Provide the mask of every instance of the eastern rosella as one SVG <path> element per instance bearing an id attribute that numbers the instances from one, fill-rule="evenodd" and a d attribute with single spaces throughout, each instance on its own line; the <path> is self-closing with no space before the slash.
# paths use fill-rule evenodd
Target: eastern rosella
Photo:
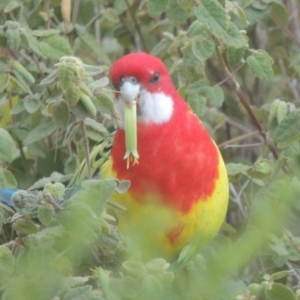
<path id="1" fill-rule="evenodd" d="M 131 186 L 125 194 L 115 194 L 112 200 L 122 205 L 126 210 L 118 212 L 118 227 L 121 233 L 129 239 L 129 243 L 138 249 L 144 261 L 160 257 L 172 262 L 182 265 L 194 255 L 215 236 L 223 221 L 227 210 L 229 188 L 227 174 L 223 160 L 216 145 L 200 121 L 181 97 L 173 84 L 167 68 L 159 58 L 142 52 L 126 55 L 115 62 L 110 71 L 110 78 L 116 90 L 115 97 L 115 106 L 118 119 L 118 128 L 113 138 L 109 137 L 94 147 L 90 155 L 92 171 L 99 174 L 100 178 L 116 178 L 122 180 L 130 180 Z M 80 168 L 70 185 L 79 185 L 87 174 L 87 166 L 83 161 Z"/>
<path id="2" fill-rule="evenodd" d="M 200 121 L 178 93 L 164 64 L 159 58 L 145 53 L 132 53 L 121 58 L 114 63 L 110 71 L 110 78 L 116 90 L 115 97 L 115 106 L 118 119 L 118 127 L 111 146 L 108 139 L 94 148 L 91 154 L 92 166 L 102 165 L 99 174 L 101 178 L 114 178 L 130 180 L 131 185 L 126 194 L 116 194 L 113 199 L 127 209 L 118 214 L 118 227 L 121 233 L 128 237 L 140 251 L 145 260 L 160 257 L 183 264 L 194 255 L 215 236 L 223 221 L 227 210 L 229 187 L 224 162 L 216 145 Z"/>

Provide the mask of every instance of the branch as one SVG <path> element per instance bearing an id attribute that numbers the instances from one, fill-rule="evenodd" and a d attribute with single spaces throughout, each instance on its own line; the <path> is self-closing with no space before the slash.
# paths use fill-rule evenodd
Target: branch
<path id="1" fill-rule="evenodd" d="M 272 140 L 268 135 L 255 115 L 244 94 L 240 87 L 239 83 L 235 79 L 230 67 L 224 54 L 220 52 L 217 45 L 217 41 L 215 41 L 216 43 L 216 50 L 220 60 L 226 72 L 230 79 L 230 83 L 232 87 L 235 91 L 236 95 L 246 110 L 248 114 L 255 126 L 258 130 L 260 134 L 263 138 L 265 143 L 266 144 L 276 160 L 279 156 L 278 151 Z"/>
<path id="2" fill-rule="evenodd" d="M 136 19 L 135 14 L 134 14 L 130 5 L 128 1 L 129 0 L 125 0 L 127 8 L 136 28 L 138 34 L 142 43 L 144 50 L 144 51 L 149 52 L 149 50 L 146 42 L 142 33 L 139 25 Z"/>

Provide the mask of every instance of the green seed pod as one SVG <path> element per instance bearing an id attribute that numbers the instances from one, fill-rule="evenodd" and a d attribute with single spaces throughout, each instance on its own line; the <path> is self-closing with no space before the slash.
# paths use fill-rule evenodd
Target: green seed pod
<path id="1" fill-rule="evenodd" d="M 82 103 L 86 109 L 88 113 L 94 117 L 96 116 L 97 112 L 96 108 L 90 97 L 82 90 L 80 90 L 80 99 Z"/>
<path id="2" fill-rule="evenodd" d="M 12 228 L 17 231 L 24 234 L 33 234 L 38 232 L 39 230 L 37 226 L 35 224 L 28 220 L 24 219 L 18 219 L 17 221 L 12 224 Z"/>
<path id="3" fill-rule="evenodd" d="M 34 77 L 28 72 L 24 66 L 18 61 L 13 61 L 11 64 L 12 69 L 16 71 L 19 75 L 20 74 L 25 81 L 30 84 L 33 84 L 35 81 Z"/>

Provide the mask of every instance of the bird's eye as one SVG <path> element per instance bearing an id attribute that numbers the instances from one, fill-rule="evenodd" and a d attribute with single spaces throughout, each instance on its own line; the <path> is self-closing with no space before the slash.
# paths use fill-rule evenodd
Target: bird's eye
<path id="1" fill-rule="evenodd" d="M 158 82 L 159 80 L 159 73 L 155 73 L 151 79 L 150 78 L 150 83 L 154 84 Z"/>

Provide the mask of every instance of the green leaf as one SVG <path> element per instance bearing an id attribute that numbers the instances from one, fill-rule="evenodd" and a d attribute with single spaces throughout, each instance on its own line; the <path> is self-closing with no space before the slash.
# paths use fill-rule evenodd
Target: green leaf
<path id="1" fill-rule="evenodd" d="M 226 1 L 225 3 L 227 11 L 232 11 L 239 19 L 241 22 L 243 26 L 243 27 L 247 27 L 249 24 L 249 23 L 246 17 L 244 10 L 239 6 L 237 2 L 232 2 Z M 246 4 L 243 3 L 243 7 L 245 5 L 246 7 Z"/>
<path id="2" fill-rule="evenodd" d="M 218 108 L 221 107 L 224 101 L 224 93 L 221 87 L 217 86 L 213 86 L 215 87 L 204 87 L 203 90 L 204 90 L 207 97 L 210 101 L 212 105 Z"/>
<path id="3" fill-rule="evenodd" d="M 103 133 L 107 132 L 107 130 L 103 124 L 99 123 L 93 119 L 89 118 L 86 118 L 84 121 L 85 125 L 99 132 L 105 132 Z"/>
<path id="4" fill-rule="evenodd" d="M 10 278 L 13 274 L 15 270 L 15 259 L 12 253 L 9 248 L 4 246 L 0 246 L 0 284 L 4 284 L 4 282 Z"/>
<path id="5" fill-rule="evenodd" d="M 280 148 L 285 147 L 289 145 L 292 142 L 300 138 L 300 109 L 296 109 L 296 110 L 292 112 L 283 119 L 275 130 L 274 135 L 274 140 L 276 143 L 280 143 Z"/>
<path id="6" fill-rule="evenodd" d="M 208 83 L 208 80 L 206 79 L 201 79 L 193 83 L 187 87 L 186 92 L 188 95 L 198 93 L 202 91 L 203 91 L 203 87 L 207 87 Z"/>
<path id="7" fill-rule="evenodd" d="M 8 132 L 5 129 L 1 128 L 0 129 L 0 161 L 9 162 L 12 158 L 14 147 L 14 143 L 12 138 Z"/>
<path id="8" fill-rule="evenodd" d="M 92 89 L 94 94 L 98 92 L 102 92 L 104 87 L 106 87 L 109 83 L 109 79 L 106 77 L 102 77 L 101 79 L 97 80 L 90 84 L 89 85 L 89 89 L 90 87 L 91 91 Z"/>
<path id="9" fill-rule="evenodd" d="M 18 50 L 21 40 L 20 36 L 20 32 L 19 29 L 7 29 L 5 33 L 5 38 L 6 36 L 8 46 L 13 50 Z"/>
<path id="10" fill-rule="evenodd" d="M 31 30 L 27 29 L 21 32 L 25 37 L 26 37 L 29 49 L 30 49 L 35 53 L 40 56 L 40 57 L 45 58 L 44 54 L 41 51 L 39 47 L 39 42 L 36 37 L 32 34 Z"/>
<path id="11" fill-rule="evenodd" d="M 181 49 L 183 56 L 184 67 L 192 67 L 194 72 L 197 74 L 205 75 L 204 74 L 205 63 L 197 58 L 194 54 L 191 47 L 189 46 L 185 47 L 184 47 Z"/>
<path id="12" fill-rule="evenodd" d="M 57 128 L 56 124 L 50 119 L 43 119 L 40 124 L 31 131 L 30 131 L 28 135 L 24 140 L 24 144 L 27 145 L 31 144 L 47 137 L 54 132 Z"/>
<path id="13" fill-rule="evenodd" d="M 70 87 L 72 83 L 75 78 L 76 66 L 74 63 L 60 63 L 58 67 L 57 75 L 58 77 L 60 88 L 63 90 L 65 90 Z"/>
<path id="14" fill-rule="evenodd" d="M 290 170 L 299 180 L 300 178 L 300 155 L 298 153 L 290 157 L 289 157 L 287 162 Z"/>
<path id="15" fill-rule="evenodd" d="M 55 212 L 54 208 L 51 204 L 47 203 L 45 204 L 39 205 L 38 210 L 38 217 L 40 222 L 45 226 L 46 226 L 50 225 L 53 220 L 53 219 Z"/>
<path id="16" fill-rule="evenodd" d="M 151 53 L 153 55 L 162 57 L 160 56 L 162 56 L 167 52 L 172 44 L 173 41 L 169 39 L 165 38 L 164 38 L 152 48 Z"/>
<path id="17" fill-rule="evenodd" d="M 65 94 L 65 98 L 67 103 L 68 103 L 70 107 L 74 107 L 78 102 L 80 98 L 80 91 L 79 87 L 74 85 L 71 85 L 66 89 Z"/>
<path id="18" fill-rule="evenodd" d="M 225 31 L 227 31 L 229 27 L 229 21 L 225 10 L 221 4 L 216 0 L 202 0 L 200 5 L 195 8 L 195 13 L 197 18 L 215 37 L 220 38 L 224 36 Z"/>
<path id="19" fill-rule="evenodd" d="M 38 30 L 34 30 L 32 31 L 32 35 L 38 37 L 46 37 L 54 34 L 57 35 L 61 32 L 60 31 L 56 29 L 40 29 Z"/>
<path id="20" fill-rule="evenodd" d="M 17 187 L 17 183 L 15 178 L 13 174 L 8 170 L 3 169 L 3 174 L 5 182 L 5 188 L 13 188 Z"/>
<path id="21" fill-rule="evenodd" d="M 148 7 L 149 16 L 152 17 L 156 18 L 157 17 L 163 12 L 164 12 L 168 4 L 169 0 L 149 0 L 147 1 Z"/>
<path id="22" fill-rule="evenodd" d="M 42 53 L 48 58 L 55 60 L 58 60 L 60 57 L 73 54 L 73 52 L 69 44 L 66 39 L 58 35 L 54 34 L 44 38 L 39 44 L 39 48 Z"/>
<path id="23" fill-rule="evenodd" d="M 65 128 L 68 125 L 70 117 L 69 107 L 67 103 L 64 101 L 56 101 L 52 106 L 52 114 L 53 120 L 56 124 L 57 126 L 61 128 Z"/>
<path id="24" fill-rule="evenodd" d="M 249 168 L 249 166 L 239 163 L 227 163 L 226 166 L 227 172 L 229 176 L 234 176 L 241 173 L 246 174 L 246 173 Z"/>
<path id="25" fill-rule="evenodd" d="M 32 222 L 28 220 L 24 219 L 19 219 L 15 221 L 12 226 L 14 230 L 15 230 L 21 233 L 26 234 L 30 234 L 37 233 L 39 230 L 37 226 Z"/>
<path id="26" fill-rule="evenodd" d="M 72 289 L 64 295 L 63 300 L 83 300 L 90 299 L 90 295 L 92 290 L 92 287 L 89 285 L 85 285 L 87 286 L 77 287 L 73 289 Z"/>
<path id="27" fill-rule="evenodd" d="M 271 57 L 264 51 L 260 50 L 256 51 L 255 52 L 255 53 L 247 58 L 247 61 L 246 59 L 248 65 L 255 75 L 257 77 L 260 79 L 264 80 L 268 80 L 272 79 L 273 75 L 273 71 L 272 67 L 273 61 Z"/>
<path id="28" fill-rule="evenodd" d="M 212 38 L 206 34 L 205 36 L 203 35 L 197 35 L 192 37 L 191 42 L 192 50 L 194 54 L 199 60 L 203 60 L 204 61 L 210 57 L 213 53 L 215 48 L 215 46 L 214 42 Z"/>
<path id="29" fill-rule="evenodd" d="M 262 2 L 264 1 L 255 1 L 252 5 L 252 7 L 256 9 L 257 10 L 266 10 L 268 8 L 268 4 L 264 3 Z"/>
<path id="30" fill-rule="evenodd" d="M 40 101 L 39 99 L 40 95 L 38 94 L 33 94 L 35 95 L 30 95 L 24 98 L 24 106 L 27 112 L 31 114 L 35 112 L 39 109 L 40 105 Z"/>
<path id="31" fill-rule="evenodd" d="M 103 13 L 105 19 L 113 23 L 117 23 L 119 22 L 119 18 L 117 13 L 115 9 L 111 8 L 107 8 L 104 13 L 104 15 Z"/>
<path id="32" fill-rule="evenodd" d="M 25 108 L 24 101 L 20 101 L 20 99 L 13 107 L 10 112 L 13 115 L 20 113 L 25 110 Z"/>
<path id="33" fill-rule="evenodd" d="M 204 34 L 208 32 L 207 31 L 204 25 L 198 20 L 196 20 L 190 25 L 187 32 L 187 36 L 190 38 L 191 38 L 198 35 L 206 35 Z"/>
<path id="34" fill-rule="evenodd" d="M 267 160 L 261 160 L 252 167 L 250 167 L 247 171 L 247 172 L 249 176 L 254 178 L 261 179 L 266 177 L 270 175 L 273 169 L 273 164 L 271 161 Z"/>
<path id="35" fill-rule="evenodd" d="M 245 48 L 241 48 L 229 47 L 227 53 L 230 64 L 231 63 L 236 64 L 234 63 L 239 63 L 242 59 L 245 53 Z"/>
<path id="36" fill-rule="evenodd" d="M 99 47 L 99 45 L 94 36 L 87 32 L 85 28 L 84 27 L 77 24 L 76 23 L 75 27 L 80 39 L 90 47 L 92 51 L 94 51 L 99 57 L 105 64 L 110 64 L 110 60 L 109 56 L 105 53 L 102 47 Z"/>
<path id="37" fill-rule="evenodd" d="M 180 0 L 172 0 L 171 2 L 170 0 L 166 9 L 166 14 L 169 19 L 173 22 L 177 24 L 184 22 L 189 16 L 191 12 L 191 10 L 189 9 L 185 9 L 180 6 L 179 3 Z"/>
<path id="38" fill-rule="evenodd" d="M 281 279 L 288 276 L 288 275 L 292 273 L 292 271 L 288 270 L 283 270 L 285 271 L 280 271 L 272 274 L 269 279 L 269 281 L 273 281 Z"/>
<path id="39" fill-rule="evenodd" d="M 183 8 L 187 9 L 190 8 L 190 9 L 194 8 L 195 4 L 196 3 L 192 0 L 181 0 L 180 2 L 179 0 L 179 5 Z"/>
<path id="40" fill-rule="evenodd" d="M 284 101 L 279 101 L 277 105 L 277 120 L 279 124 L 287 115 L 288 113 L 288 106 L 286 102 Z"/>
<path id="41" fill-rule="evenodd" d="M 99 111 L 102 113 L 112 114 L 114 111 L 114 105 L 113 101 L 110 96 L 109 93 L 103 92 L 96 94 L 96 98 L 94 101 L 94 103 L 97 109 L 97 111 Z"/>
<path id="42" fill-rule="evenodd" d="M 239 179 L 242 174 L 247 175 L 247 172 L 250 167 L 241 163 L 230 163 L 226 164 L 227 173 L 229 178 L 231 182 L 235 182 Z"/>
<path id="43" fill-rule="evenodd" d="M 290 289 L 286 286 L 280 283 L 273 283 L 270 288 L 265 290 L 265 295 L 268 300 L 296 300 L 296 298 L 294 294 L 291 289 Z"/>
<path id="44" fill-rule="evenodd" d="M 10 79 L 10 75 L 7 73 L 3 73 L 1 74 L 0 75 L 0 93 L 1 93 L 5 90 L 9 83 Z"/>
<path id="45" fill-rule="evenodd" d="M 4 13 L 9 13 L 16 9 L 20 7 L 22 5 L 18 2 L 13 0 L 11 1 L 9 1 L 9 2 L 4 9 Z"/>
<path id="46" fill-rule="evenodd" d="M 207 100 L 205 97 L 201 96 L 198 94 L 192 94 L 188 96 L 188 102 L 191 107 L 191 108 L 193 111 L 199 118 L 202 117 L 206 109 L 206 104 Z"/>
<path id="47" fill-rule="evenodd" d="M 275 21 L 280 21 L 280 24 L 286 26 L 288 25 L 289 21 L 289 13 L 286 6 L 284 4 L 280 3 L 273 2 L 271 6 L 271 12 L 270 14 L 273 19 L 275 19 Z"/>
<path id="48" fill-rule="evenodd" d="M 231 22 L 229 25 L 229 28 L 227 32 L 221 37 L 220 38 L 224 44 L 225 44 L 230 47 L 239 48 L 245 48 L 247 45 L 247 40 L 246 38 L 240 31 L 236 26 L 236 25 Z"/>

